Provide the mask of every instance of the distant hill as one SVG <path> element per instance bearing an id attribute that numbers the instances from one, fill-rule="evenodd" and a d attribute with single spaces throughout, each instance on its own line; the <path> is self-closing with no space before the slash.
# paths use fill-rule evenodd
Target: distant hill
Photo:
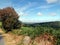
<path id="1" fill-rule="evenodd" d="M 54 22 L 49 22 L 37 23 L 31 23 L 33 24 L 28 23 L 26 24 L 25 22 L 25 26 L 31 27 L 29 26 L 35 27 L 36 26 L 47 27 L 51 27 L 55 29 L 60 29 L 60 21 L 56 21 Z"/>

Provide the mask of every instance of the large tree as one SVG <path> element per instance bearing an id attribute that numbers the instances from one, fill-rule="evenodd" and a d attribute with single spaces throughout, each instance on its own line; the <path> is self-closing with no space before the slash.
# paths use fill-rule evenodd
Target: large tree
<path id="1" fill-rule="evenodd" d="M 8 7 L 6 8 L 0 9 L 0 18 L 2 22 L 3 27 L 6 31 L 7 32 L 13 30 L 11 29 L 19 28 L 21 25 L 19 19 L 18 21 L 19 16 L 18 15 L 14 9 L 10 7 Z M 19 25 L 19 26 L 18 27 L 18 25 Z"/>

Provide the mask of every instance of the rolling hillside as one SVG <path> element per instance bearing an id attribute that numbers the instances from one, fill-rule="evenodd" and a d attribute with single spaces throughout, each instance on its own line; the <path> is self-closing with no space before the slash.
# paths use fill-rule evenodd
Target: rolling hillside
<path id="1" fill-rule="evenodd" d="M 56 29 L 60 29 L 60 21 L 56 21 L 54 22 L 49 22 L 39 23 L 35 23 L 29 24 L 31 23 L 26 24 L 25 22 L 25 26 L 29 26 L 27 27 L 31 26 L 33 27 L 37 26 L 46 27 L 50 27 Z"/>

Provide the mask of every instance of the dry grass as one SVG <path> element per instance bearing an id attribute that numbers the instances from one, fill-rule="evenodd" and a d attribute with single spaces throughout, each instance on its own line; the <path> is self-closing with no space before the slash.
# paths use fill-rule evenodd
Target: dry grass
<path id="1" fill-rule="evenodd" d="M 5 45 L 18 45 L 18 44 L 21 45 L 55 45 L 56 41 L 56 38 L 55 40 L 54 36 L 51 35 L 46 33 L 41 35 L 40 36 L 35 38 L 34 41 L 28 36 L 24 36 L 22 35 L 18 36 L 11 33 L 10 32 L 8 33 L 7 34 L 2 31 L 2 29 L 0 29 L 0 34 L 1 32 L 3 37 L 4 36 Z M 19 44 L 19 43 L 20 43 L 21 44 Z M 22 43 L 23 43 L 24 44 L 22 44 Z"/>
<path id="2" fill-rule="evenodd" d="M 1 33 L 4 39 L 5 43 L 5 45 L 17 45 L 20 41 L 21 39 L 22 41 L 23 36 L 22 35 L 18 36 L 11 33 L 5 33 L 1 30 L 3 29 L 0 29 L 0 33 Z"/>

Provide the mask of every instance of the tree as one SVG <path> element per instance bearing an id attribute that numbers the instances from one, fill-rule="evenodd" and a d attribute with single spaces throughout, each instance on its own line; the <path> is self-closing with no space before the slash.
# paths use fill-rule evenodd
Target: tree
<path id="1" fill-rule="evenodd" d="M 20 17 L 18 15 L 15 10 L 12 8 L 11 7 L 4 8 L 0 10 L 0 18 L 2 22 L 3 28 L 6 30 L 6 32 L 11 31 L 12 29 L 14 29 L 19 26 L 18 26 L 20 24 L 18 18 Z M 16 26 L 15 26 L 16 25 Z M 21 26 L 21 25 L 20 25 Z"/>

